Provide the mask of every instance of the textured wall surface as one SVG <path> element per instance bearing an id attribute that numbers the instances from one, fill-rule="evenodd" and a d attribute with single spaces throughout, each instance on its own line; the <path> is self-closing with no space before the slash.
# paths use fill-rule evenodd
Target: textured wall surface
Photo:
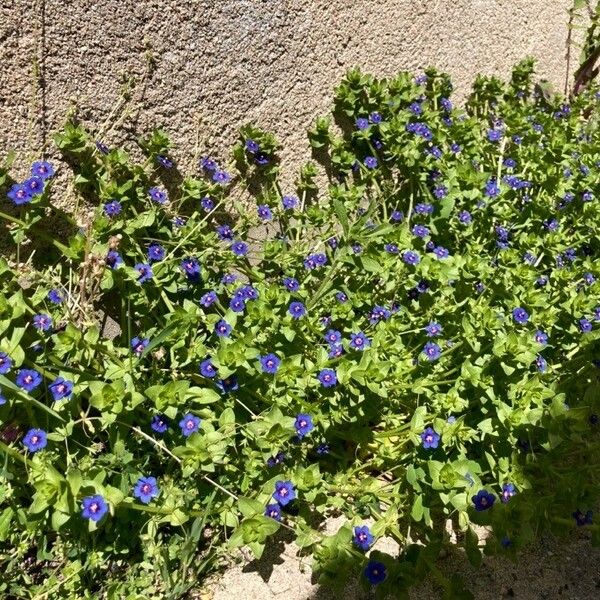
<path id="1" fill-rule="evenodd" d="M 138 83 L 133 92 L 127 128 L 141 134 L 157 124 L 166 127 L 180 146 L 174 153 L 181 165 L 189 165 L 198 139 L 222 154 L 240 125 L 251 119 L 275 132 L 286 148 L 283 158 L 284 167 L 308 156 L 305 131 L 316 114 L 328 110 L 332 89 L 348 67 L 356 65 L 379 76 L 407 69 L 415 71 L 432 64 L 453 74 L 458 95 L 464 94 L 477 72 L 506 76 L 514 63 L 528 53 L 539 59 L 538 72 L 562 89 L 566 67 L 565 52 L 568 0 L 278 0 L 0 0 L 0 154 L 12 147 L 37 155 L 39 146 L 61 124 L 71 101 L 77 101 L 84 119 L 95 124 L 104 122 L 119 101 L 123 78 L 134 76 Z M 146 78 L 148 51 L 154 58 L 154 67 Z M 104 141 L 112 142 L 119 137 L 111 131 Z"/>

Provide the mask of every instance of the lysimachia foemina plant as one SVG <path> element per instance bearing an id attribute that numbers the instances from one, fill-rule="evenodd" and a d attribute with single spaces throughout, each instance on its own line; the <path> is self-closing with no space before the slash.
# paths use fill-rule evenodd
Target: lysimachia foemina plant
<path id="1" fill-rule="evenodd" d="M 72 120 L 56 138 L 82 203 L 74 217 L 62 213 L 54 229 L 48 222 L 63 191 L 55 162 L 37 161 L 26 178 L 0 172 L 5 217 L 18 261 L 0 261 L 0 412 L 4 477 L 0 535 L 19 528 L 41 535 L 47 544 L 110 556 L 160 556 L 160 541 L 200 519 L 215 543 L 249 547 L 256 557 L 283 528 L 313 560 L 322 581 L 341 582 L 353 571 L 381 594 L 399 594 L 432 569 L 448 598 L 466 594 L 457 581 L 444 579 L 434 564 L 451 522 L 472 563 L 480 563 L 482 550 L 474 525 L 490 526 L 485 552 L 512 554 L 543 530 L 564 531 L 583 525 L 600 541 L 592 513 L 599 486 L 600 271 L 600 173 L 599 94 L 589 90 L 569 102 L 531 84 L 532 62 L 517 65 L 510 83 L 479 77 L 464 109 L 452 105 L 450 78 L 433 70 L 382 81 L 352 70 L 335 92 L 334 120 L 318 118 L 308 134 L 316 161 L 303 166 L 293 189 L 280 186 L 277 140 L 253 125 L 243 128 L 230 166 L 205 156 L 192 176 L 178 172 L 167 136 L 158 130 L 140 143 L 147 160 L 139 165 L 121 148 L 111 148 Z M 400 556 L 390 556 L 371 548 L 383 536 L 400 544 Z M 321 527 L 329 516 L 342 517 L 340 530 L 327 536 Z M 96 207 L 82 227 L 83 206 Z"/>

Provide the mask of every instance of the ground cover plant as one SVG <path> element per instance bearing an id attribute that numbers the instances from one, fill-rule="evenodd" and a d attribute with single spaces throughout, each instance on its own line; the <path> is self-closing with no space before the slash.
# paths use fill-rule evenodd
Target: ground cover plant
<path id="1" fill-rule="evenodd" d="M 183 597 L 222 553 L 244 546 L 259 558 L 268 542 L 284 536 L 312 556 L 319 581 L 335 585 L 356 574 L 379 595 L 405 596 L 410 585 L 432 572 L 446 598 L 470 597 L 462 582 L 445 578 L 434 565 L 452 524 L 471 562 L 480 564 L 483 552 L 513 555 L 543 531 L 562 533 L 584 526 L 595 544 L 600 538 L 593 514 L 599 484 L 600 250 L 598 92 L 590 88 L 569 101 L 533 84 L 533 61 L 522 61 L 508 83 L 480 76 L 464 108 L 453 106 L 451 79 L 436 71 L 379 80 L 355 70 L 336 89 L 333 117 L 318 118 L 308 134 L 315 158 L 300 169 L 294 190 L 281 188 L 277 140 L 254 125 L 243 127 L 230 165 L 203 156 L 194 175 L 179 173 L 167 135 L 158 129 L 139 142 L 146 159 L 139 162 L 71 119 L 55 139 L 82 203 L 70 215 L 55 207 L 62 191 L 57 163 L 39 159 L 26 176 L 5 166 L 0 172 L 3 234 L 14 242 L 14 254 L 0 261 L 0 447 L 3 456 L 0 489 L 1 590 L 3 597 L 149 597 Z M 401 554 L 391 557 L 372 547 L 381 536 L 397 539 Z M 335 535 L 324 535 L 321 525 L 331 515 L 346 517 Z M 474 527 L 488 525 L 492 535 L 483 546 Z"/>

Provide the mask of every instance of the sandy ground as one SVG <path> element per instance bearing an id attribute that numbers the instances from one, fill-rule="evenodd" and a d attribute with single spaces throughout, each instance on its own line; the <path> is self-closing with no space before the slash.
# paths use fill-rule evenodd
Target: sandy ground
<path id="1" fill-rule="evenodd" d="M 502 557 L 487 557 L 479 569 L 472 568 L 461 550 L 453 549 L 439 563 L 440 568 L 446 575 L 461 574 L 477 600 L 493 600 L 505 598 L 516 598 L 524 600 L 591 600 L 600 598 L 600 548 L 592 548 L 586 532 L 575 532 L 571 538 L 561 541 L 548 537 L 541 538 L 538 543 L 520 555 L 518 564 Z M 341 595 L 312 582 L 309 558 L 297 558 L 294 546 L 275 543 L 268 548 L 260 561 L 241 559 L 240 563 L 213 577 L 197 596 L 203 600 L 251 600 L 255 599 L 316 600 L 367 600 L 374 597 L 373 593 L 363 590 L 357 581 L 350 581 Z M 410 590 L 413 600 L 433 600 L 442 598 L 442 594 L 429 580 Z"/>

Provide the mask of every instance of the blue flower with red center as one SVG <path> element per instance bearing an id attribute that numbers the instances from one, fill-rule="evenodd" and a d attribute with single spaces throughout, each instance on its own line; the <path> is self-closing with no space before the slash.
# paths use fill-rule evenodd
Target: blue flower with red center
<path id="1" fill-rule="evenodd" d="M 281 507 L 277 504 L 268 504 L 265 509 L 264 515 L 277 521 L 281 521 L 282 515 Z"/>
<path id="2" fill-rule="evenodd" d="M 217 374 L 217 368 L 213 364 L 209 357 L 200 363 L 199 370 L 202 376 L 209 378 L 214 378 Z"/>
<path id="3" fill-rule="evenodd" d="M 297 302 L 293 302 L 289 305 L 288 312 L 294 319 L 298 319 L 302 317 L 306 314 L 306 309 L 303 303 L 295 301 Z"/>
<path id="4" fill-rule="evenodd" d="M 149 262 L 155 262 L 160 261 L 164 259 L 166 253 L 164 247 L 157 243 L 153 243 L 149 245 L 147 250 L 147 254 Z"/>
<path id="5" fill-rule="evenodd" d="M 518 308 L 513 309 L 512 314 L 515 321 L 519 324 L 525 324 L 529 321 L 529 316 L 525 309 L 521 307 L 516 307 Z"/>
<path id="6" fill-rule="evenodd" d="M 225 320 L 221 320 L 216 323 L 215 328 L 215 333 L 220 337 L 229 337 L 232 330 L 232 327 Z"/>
<path id="7" fill-rule="evenodd" d="M 317 377 L 322 386 L 326 388 L 332 387 L 337 384 L 337 378 L 335 370 L 326 368 L 327 369 L 322 369 L 319 373 Z"/>
<path id="8" fill-rule="evenodd" d="M 52 164 L 46 161 L 37 161 L 32 164 L 31 171 L 32 176 L 37 177 L 45 181 L 50 178 L 55 174 L 55 170 Z"/>
<path id="9" fill-rule="evenodd" d="M 376 585 L 384 581 L 387 575 L 387 571 L 385 565 L 378 561 L 370 560 L 367 564 L 364 570 L 364 575 L 368 582 L 373 585 Z"/>
<path id="10" fill-rule="evenodd" d="M 503 485 L 501 494 L 500 498 L 503 503 L 508 503 L 511 498 L 516 495 L 517 491 L 515 487 L 512 483 L 507 483 Z"/>
<path id="11" fill-rule="evenodd" d="M 257 208 L 257 213 L 260 219 L 264 221 L 271 221 L 273 217 L 273 215 L 271 209 L 266 205 L 259 205 Z"/>
<path id="12" fill-rule="evenodd" d="M 216 383 L 217 387 L 221 390 L 222 393 L 229 393 L 235 391 L 239 389 L 239 384 L 236 377 L 233 375 L 221 380 Z"/>
<path id="13" fill-rule="evenodd" d="M 67 397 L 71 395 L 73 390 L 74 383 L 61 377 L 57 377 L 48 387 L 53 396 L 54 401 L 58 401 Z"/>
<path id="14" fill-rule="evenodd" d="M 218 296 L 214 290 L 205 293 L 200 299 L 200 304 L 205 307 L 208 308 L 218 300 Z"/>
<path id="15" fill-rule="evenodd" d="M 336 344 L 340 342 L 342 338 L 342 336 L 340 332 L 336 330 L 331 329 L 329 330 L 328 330 L 324 337 L 326 341 L 330 344 Z"/>
<path id="16" fill-rule="evenodd" d="M 8 198 L 17 206 L 25 204 L 31 202 L 32 196 L 29 191 L 27 187 L 22 184 L 17 183 L 13 185 L 7 194 Z"/>
<path id="17" fill-rule="evenodd" d="M 261 366 L 264 373 L 272 374 L 276 374 L 279 368 L 281 361 L 279 357 L 275 354 L 271 353 L 264 356 L 261 356 L 260 359 Z"/>
<path id="18" fill-rule="evenodd" d="M 427 427 L 421 434 L 422 446 L 426 449 L 434 449 L 438 448 L 440 436 L 433 428 Z"/>
<path id="19" fill-rule="evenodd" d="M 0 352 L 0 374 L 5 374 L 12 368 L 13 364 L 12 360 L 6 352 Z"/>
<path id="20" fill-rule="evenodd" d="M 138 272 L 139 276 L 138 275 L 137 281 L 142 284 L 150 280 L 153 276 L 153 272 L 152 267 L 148 264 L 143 263 L 139 263 L 134 266 L 134 269 Z"/>
<path id="21" fill-rule="evenodd" d="M 354 533 L 352 541 L 356 547 L 363 551 L 368 551 L 373 544 L 375 539 L 370 530 L 368 526 L 364 525 L 354 527 Z"/>
<path id="22" fill-rule="evenodd" d="M 31 428 L 25 435 L 22 442 L 29 452 L 34 453 L 46 447 L 47 445 L 47 435 L 45 431 L 41 429 L 35 428 Z"/>
<path id="23" fill-rule="evenodd" d="M 160 205 L 166 204 L 168 197 L 166 192 L 157 187 L 153 187 L 148 190 L 148 193 L 152 201 Z"/>
<path id="24" fill-rule="evenodd" d="M 585 513 L 578 509 L 572 513 L 572 515 L 576 522 L 577 526 L 593 525 L 593 511 L 589 510 Z"/>
<path id="25" fill-rule="evenodd" d="M 17 372 L 16 379 L 16 385 L 28 392 L 30 392 L 41 384 L 42 380 L 42 376 L 37 371 L 28 369 L 21 369 Z"/>
<path id="26" fill-rule="evenodd" d="M 286 196 L 283 196 L 282 200 L 282 204 L 284 208 L 284 209 L 289 210 L 296 208 L 298 206 L 299 202 L 298 198 L 294 196 L 288 196 L 290 195 Z"/>
<path id="27" fill-rule="evenodd" d="M 431 321 L 424 329 L 429 337 L 433 337 L 438 336 L 440 335 L 442 331 L 442 327 L 439 323 Z"/>
<path id="28" fill-rule="evenodd" d="M 112 200 L 104 204 L 104 212 L 107 216 L 111 217 L 115 217 L 122 211 L 122 207 L 121 203 L 116 200 Z"/>
<path id="29" fill-rule="evenodd" d="M 134 486 L 133 495 L 134 497 L 139 499 L 143 504 L 149 504 L 153 498 L 155 498 L 160 494 L 160 490 L 155 477 L 140 477 Z"/>
<path id="30" fill-rule="evenodd" d="M 301 440 L 304 437 L 314 429 L 314 425 L 311 416 L 307 414 L 302 413 L 297 415 L 294 425 L 298 436 Z"/>
<path id="31" fill-rule="evenodd" d="M 188 412 L 179 422 L 179 426 L 183 435 L 186 437 L 188 437 L 199 430 L 201 423 L 201 419 L 198 417 Z"/>
<path id="32" fill-rule="evenodd" d="M 492 507 L 495 501 L 495 496 L 486 490 L 482 489 L 474 496 L 472 496 L 472 501 L 477 512 L 479 512 L 487 510 Z"/>
<path id="33" fill-rule="evenodd" d="M 45 184 L 44 180 L 35 176 L 28 179 L 23 182 L 23 186 L 27 189 L 29 193 L 32 197 L 42 194 L 44 190 Z"/>
<path id="34" fill-rule="evenodd" d="M 236 241 L 231 245 L 231 249 L 233 253 L 237 256 L 244 256 L 247 254 L 248 250 L 248 244 L 242 241 Z"/>
<path id="35" fill-rule="evenodd" d="M 166 416 L 161 414 L 153 416 L 151 420 L 150 426 L 152 430 L 158 433 L 164 433 L 168 430 L 169 422 Z"/>
<path id="36" fill-rule="evenodd" d="M 434 361 L 438 359 L 441 355 L 441 349 L 438 344 L 433 342 L 429 342 L 424 345 L 422 352 L 429 361 Z"/>
<path id="37" fill-rule="evenodd" d="M 420 260 L 420 259 L 419 255 L 415 252 L 410 250 L 406 250 L 408 251 L 403 252 L 402 257 L 403 261 L 407 264 L 410 265 L 414 265 L 412 266 L 419 264 Z"/>
<path id="38" fill-rule="evenodd" d="M 35 328 L 41 331 L 47 331 L 51 329 L 53 325 L 52 318 L 46 314 L 41 313 L 34 316 L 32 320 L 33 324 Z"/>
<path id="39" fill-rule="evenodd" d="M 84 498 L 82 502 L 82 517 L 97 522 L 101 520 L 104 515 L 108 512 L 108 506 L 102 495 L 92 495 Z"/>
<path id="40" fill-rule="evenodd" d="M 275 489 L 272 496 L 277 502 L 281 506 L 286 506 L 296 498 L 296 492 L 293 485 L 291 481 L 288 480 L 284 481 L 277 481 L 275 484 Z"/>
<path id="41" fill-rule="evenodd" d="M 355 349 L 359 350 L 363 350 L 371 345 L 369 338 L 362 332 L 359 332 L 355 334 L 351 334 L 350 346 Z"/>

